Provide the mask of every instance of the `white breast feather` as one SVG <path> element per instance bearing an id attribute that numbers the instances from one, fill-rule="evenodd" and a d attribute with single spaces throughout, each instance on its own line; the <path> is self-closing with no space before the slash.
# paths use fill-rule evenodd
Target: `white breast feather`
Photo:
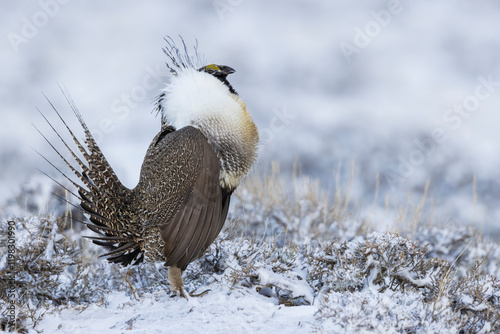
<path id="1" fill-rule="evenodd" d="M 240 105 L 222 82 L 210 74 L 192 69 L 185 69 L 177 76 L 172 77 L 170 84 L 165 89 L 167 95 L 163 103 L 164 111 L 163 118 L 177 129 L 190 125 L 196 127 L 202 125 L 209 120 L 217 120 L 230 123 L 236 117 L 240 116 L 242 112 Z M 227 127 L 231 124 L 225 124 Z"/>

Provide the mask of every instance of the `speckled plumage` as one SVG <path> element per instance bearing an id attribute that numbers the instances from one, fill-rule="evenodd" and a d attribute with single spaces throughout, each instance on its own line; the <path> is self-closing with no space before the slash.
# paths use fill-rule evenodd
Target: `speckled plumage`
<path id="1" fill-rule="evenodd" d="M 102 153 L 72 101 L 68 100 L 85 133 L 84 144 L 80 143 L 64 120 L 54 108 L 81 152 L 83 160 L 76 155 L 52 126 L 82 171 L 79 171 L 56 150 L 59 155 L 81 181 L 83 186 L 63 174 L 77 189 L 82 208 L 92 222 L 86 225 L 100 235 L 89 237 L 97 244 L 108 248 L 108 253 L 104 254 L 110 262 L 119 263 L 123 265 L 137 264 L 143 261 L 162 261 L 171 268 L 169 275 L 174 288 L 184 294 L 180 274 L 191 261 L 202 255 L 220 233 L 227 215 L 231 195 L 256 158 L 258 132 L 244 104 L 227 81 L 226 76 L 235 71 L 227 66 L 209 65 L 196 70 L 193 64 L 195 59 L 181 52 L 170 42 L 169 48 L 164 50 L 172 63 L 169 67 L 173 75 L 171 82 L 158 99 L 157 109 L 162 113 L 162 128 L 153 140 L 145 156 L 138 185 L 131 190 L 122 185 Z"/>

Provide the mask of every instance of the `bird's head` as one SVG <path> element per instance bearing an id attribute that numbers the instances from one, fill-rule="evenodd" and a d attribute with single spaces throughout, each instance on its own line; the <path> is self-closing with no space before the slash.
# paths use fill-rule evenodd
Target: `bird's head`
<path id="1" fill-rule="evenodd" d="M 202 71 L 212 75 L 219 79 L 220 80 L 225 80 L 229 74 L 231 74 L 235 72 L 236 71 L 232 68 L 228 66 L 222 65 L 211 64 L 202 67 L 197 70 L 201 72 L 203 72 Z"/>

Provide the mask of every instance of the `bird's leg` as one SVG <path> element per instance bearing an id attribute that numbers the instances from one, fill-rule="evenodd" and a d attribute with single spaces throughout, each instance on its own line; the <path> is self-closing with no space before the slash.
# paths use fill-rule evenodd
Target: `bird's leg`
<path id="1" fill-rule="evenodd" d="M 180 295 L 188 300 L 189 300 L 189 296 L 184 288 L 183 282 L 182 279 L 182 273 L 181 269 L 175 266 L 170 266 L 168 272 L 168 276 L 169 282 L 175 291 L 177 291 Z"/>

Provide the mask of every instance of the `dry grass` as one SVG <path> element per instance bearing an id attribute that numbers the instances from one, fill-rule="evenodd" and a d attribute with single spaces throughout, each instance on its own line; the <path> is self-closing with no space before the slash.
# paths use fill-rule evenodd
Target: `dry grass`
<path id="1" fill-rule="evenodd" d="M 321 185 L 319 180 L 304 176 L 294 172 L 291 179 L 282 177 L 278 163 L 273 163 L 271 173 L 263 176 L 254 174 L 245 179 L 235 194 L 233 201 L 233 209 L 230 213 L 229 219 L 238 220 L 238 227 L 235 232 L 242 236 L 252 237 L 270 242 L 277 242 L 279 246 L 284 246 L 286 239 L 290 242 L 301 242 L 313 240 L 322 241 L 340 237 L 346 234 L 356 235 L 368 233 L 369 227 L 366 219 L 358 220 L 354 212 L 350 197 L 353 180 L 355 176 L 354 162 L 351 162 L 351 176 L 346 185 L 341 184 L 339 174 L 337 174 L 335 189 L 331 189 L 333 196 Z"/>

